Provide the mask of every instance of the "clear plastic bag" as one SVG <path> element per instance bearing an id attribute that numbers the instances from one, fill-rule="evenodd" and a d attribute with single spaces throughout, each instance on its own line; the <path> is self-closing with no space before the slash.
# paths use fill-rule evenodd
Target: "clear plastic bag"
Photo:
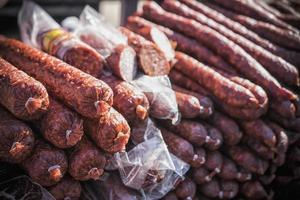
<path id="1" fill-rule="evenodd" d="M 15 177 L 6 181 L 0 183 L 0 199 L 30 199 L 49 200 L 55 200 L 55 198 L 44 188 L 38 184 L 31 181 L 32 180 L 28 177 L 23 175 L 21 176 Z"/>
<path id="2" fill-rule="evenodd" d="M 158 76 L 150 77 L 152 76 L 143 75 L 131 82 L 134 86 L 140 89 L 147 97 L 150 103 L 150 114 L 153 118 L 162 119 L 168 119 L 172 120 L 172 124 L 177 124 L 180 120 L 180 115 L 177 104 L 176 99 L 175 93 L 172 89 L 170 81 L 168 76 Z"/>
<path id="3" fill-rule="evenodd" d="M 142 195 L 143 199 L 150 200 L 160 199 L 167 193 L 182 179 L 184 175 L 189 169 L 189 165 L 184 162 L 169 152 L 159 129 L 155 127 L 152 121 L 148 118 L 148 124 L 144 136 L 144 142 L 141 142 L 128 152 L 115 153 L 114 160 L 112 163 L 119 170 L 122 181 L 126 186 L 139 191 Z"/>

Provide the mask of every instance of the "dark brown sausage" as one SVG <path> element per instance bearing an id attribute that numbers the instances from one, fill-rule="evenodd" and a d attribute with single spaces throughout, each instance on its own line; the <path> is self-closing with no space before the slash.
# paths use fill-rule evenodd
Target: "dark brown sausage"
<path id="1" fill-rule="evenodd" d="M 171 122 L 167 121 L 163 121 L 161 124 L 161 125 L 166 127 L 170 130 L 177 134 L 178 134 L 182 137 L 187 140 L 194 145 L 198 147 L 199 147 L 210 141 L 210 138 L 206 129 L 205 126 L 198 122 L 189 120 L 183 119 L 176 125 L 171 124 Z"/>
<path id="2" fill-rule="evenodd" d="M 71 177 L 67 175 L 62 180 L 62 181 L 55 185 L 47 189 L 57 200 L 67 200 L 65 199 L 74 200 L 79 200 L 80 198 L 81 193 L 82 189 L 80 182 L 75 180 Z"/>
<path id="3" fill-rule="evenodd" d="M 85 137 L 71 150 L 69 157 L 69 167 L 68 171 L 72 177 L 76 180 L 84 181 L 92 179 L 97 180 L 102 176 L 106 162 L 106 159 L 103 152 L 102 152 L 91 142 Z"/>
<path id="4" fill-rule="evenodd" d="M 109 85 L 112 89 L 114 93 L 113 106 L 113 107 L 123 115 L 129 123 L 133 123 L 135 122 L 137 123 L 147 118 L 149 109 L 149 102 L 145 94 L 138 89 L 134 87 L 130 84 L 124 81 L 122 81 L 113 76 L 102 76 L 101 79 Z"/>
<path id="5" fill-rule="evenodd" d="M 43 83 L 51 94 L 59 99 L 85 117 L 94 118 L 98 118 L 105 113 L 108 112 L 113 102 L 113 93 L 110 87 L 102 81 L 99 80 L 55 58 L 26 45 L 23 43 L 16 40 L 1 37 L 0 42 L 0 55 L 2 56 L 13 64 L 18 68 L 25 71 L 27 73 Z"/>
<path id="6" fill-rule="evenodd" d="M 169 0 L 165 0 L 162 5 L 167 11 L 175 13 L 187 18 L 193 19 L 200 23 L 209 27 L 217 31 L 241 47 L 260 63 L 276 78 L 284 83 L 291 85 L 299 85 L 299 74 L 297 68 L 284 60 L 283 59 L 272 54 L 246 38 L 240 35 L 233 32 L 233 31 L 198 12 L 177 1 Z"/>
<path id="7" fill-rule="evenodd" d="M 190 179 L 190 178 L 186 178 L 176 187 L 175 192 L 177 197 L 181 199 L 192 199 L 196 194 L 196 185 L 193 180 Z"/>
<path id="8" fill-rule="evenodd" d="M 259 158 L 247 149 L 246 147 L 235 146 L 233 147 L 228 148 L 228 151 L 227 151 L 231 158 L 239 165 L 253 173 L 257 174 L 262 175 L 264 174 L 268 167 L 268 162 Z"/>
<path id="9" fill-rule="evenodd" d="M 108 62 L 109 67 L 113 72 L 113 73 L 121 79 L 125 81 L 132 81 L 135 77 L 137 73 L 136 53 L 131 47 L 126 45 L 120 44 L 115 47 L 110 55 L 107 59 L 107 64 Z"/>
<path id="10" fill-rule="evenodd" d="M 69 148 L 77 144 L 81 139 L 84 133 L 83 128 L 83 121 L 81 117 L 75 112 L 71 110 L 52 98 L 50 98 L 50 105 L 48 111 L 38 123 L 38 127 L 46 140 L 51 143 L 55 146 L 62 149 Z"/>
<path id="11" fill-rule="evenodd" d="M 288 100 L 289 101 L 276 102 L 278 101 L 271 101 L 270 104 L 270 108 L 271 108 L 277 113 L 281 116 L 285 118 L 291 119 L 295 119 L 296 115 L 296 107 L 294 103 Z"/>
<path id="12" fill-rule="evenodd" d="M 248 147 L 260 157 L 266 160 L 273 160 L 275 156 L 275 154 L 276 148 L 272 148 L 272 149 L 264 144 L 260 141 L 258 140 L 254 137 L 248 136 L 244 136 L 243 141 Z"/>
<path id="13" fill-rule="evenodd" d="M 128 43 L 137 53 L 138 60 L 139 64 L 139 66 L 143 71 L 146 75 L 153 76 L 162 75 L 166 75 L 169 73 L 170 69 L 170 64 L 169 64 L 165 55 L 156 45 L 139 35 L 134 33 L 127 29 L 121 26 L 120 30 L 128 39 Z"/>
<path id="14" fill-rule="evenodd" d="M 207 131 L 208 131 L 208 135 L 210 139 L 206 142 L 205 146 L 208 150 L 213 151 L 219 149 L 223 144 L 223 138 L 222 134 L 219 130 L 214 127 L 210 125 L 205 123 L 206 124 L 203 124 Z"/>
<path id="15" fill-rule="evenodd" d="M 295 95 L 291 92 L 282 87 L 277 80 L 273 77 L 253 58 L 242 49 L 242 48 L 214 30 L 206 26 L 200 24 L 193 20 L 182 17 L 165 11 L 158 5 L 151 1 L 146 1 L 143 7 L 143 16 L 164 25 L 182 32 L 187 35 L 194 38 L 211 48 L 219 54 L 228 60 L 228 62 L 234 66 L 238 71 L 250 80 L 257 84 L 261 85 L 271 96 L 277 99 L 289 100 L 296 99 Z"/>
<path id="16" fill-rule="evenodd" d="M 206 150 L 203 148 L 199 147 L 195 147 L 194 150 L 195 154 L 195 158 L 192 162 L 191 166 L 193 167 L 197 167 L 196 168 L 201 166 L 206 163 Z"/>
<path id="17" fill-rule="evenodd" d="M 16 119 L 4 109 L 5 108 L 0 107 L 0 133 L 1 137 L 0 144 L 0 160 L 5 162 L 14 163 L 19 163 L 28 157 L 29 157 L 34 147 L 34 143 L 35 139 L 34 135 L 31 129 L 27 125 L 20 121 Z"/>
<path id="18" fill-rule="evenodd" d="M 0 57 L 0 103 L 7 109 L 15 116 L 23 120 L 32 120 L 40 118 L 48 109 L 49 101 L 48 94 L 44 86 L 39 82 L 35 80 L 6 61 Z"/>
<path id="19" fill-rule="evenodd" d="M 218 175 L 221 179 L 226 180 L 236 180 L 240 182 L 244 182 L 251 179 L 252 178 L 251 174 L 243 171 L 238 168 L 237 164 L 230 159 L 226 157 L 223 157 L 223 162 L 222 166 L 221 171 Z"/>
<path id="20" fill-rule="evenodd" d="M 211 181 L 212 179 L 216 174 L 217 173 L 212 173 L 203 166 L 202 167 L 194 168 L 192 168 L 192 177 L 193 179 L 198 185 L 205 184 Z"/>
<path id="21" fill-rule="evenodd" d="M 194 96 L 188 94 L 175 91 L 176 101 L 178 105 L 178 108 L 182 117 L 185 118 L 194 118 L 201 114 L 203 112 L 204 112 L 203 108 L 200 103 L 198 99 Z"/>
<path id="22" fill-rule="evenodd" d="M 130 128 L 127 122 L 123 116 L 114 109 L 112 107 L 109 112 L 105 115 L 103 115 L 100 119 L 96 120 L 84 119 L 84 129 L 86 134 L 90 135 L 94 142 L 101 148 L 105 151 L 111 153 L 115 153 L 121 151 L 125 151 L 126 145 L 128 142 L 130 135 Z"/>
<path id="23" fill-rule="evenodd" d="M 207 169 L 211 171 L 215 171 L 216 173 L 220 173 L 221 171 L 221 170 L 223 163 L 223 155 L 218 151 L 209 151 L 207 152 L 206 161 L 204 165 Z"/>
<path id="24" fill-rule="evenodd" d="M 238 125 L 234 120 L 219 112 L 215 112 L 211 119 L 211 123 L 223 133 L 224 143 L 226 143 L 228 145 L 235 145 L 239 143 L 243 135 Z"/>
<path id="25" fill-rule="evenodd" d="M 169 192 L 166 196 L 165 196 L 161 199 L 163 200 L 178 200 L 178 199 L 174 191 Z"/>
<path id="26" fill-rule="evenodd" d="M 272 110 L 271 109 L 268 113 L 268 117 L 285 128 L 298 132 L 300 129 L 300 117 L 298 117 L 294 119 L 287 119 L 281 116 L 274 111 Z"/>
<path id="27" fill-rule="evenodd" d="M 215 53 L 195 40 L 187 37 L 170 29 L 166 27 L 155 24 L 138 16 L 131 16 L 127 18 L 127 22 L 126 26 L 133 31 L 138 33 L 142 33 L 145 29 L 149 29 L 154 27 L 165 33 L 170 40 L 176 43 L 176 50 L 184 52 L 196 58 L 200 61 L 219 68 L 232 73 L 236 73 L 235 68 L 230 67 L 228 63 Z"/>
<path id="28" fill-rule="evenodd" d="M 220 198 L 223 199 L 234 199 L 237 195 L 239 191 L 239 184 L 235 181 L 228 181 L 220 180 L 220 185 L 222 193 L 222 195 L 220 195 Z"/>
<path id="29" fill-rule="evenodd" d="M 264 188 L 261 184 L 260 182 L 256 181 L 251 181 L 244 183 L 241 188 L 241 194 L 247 198 L 248 199 L 269 199 L 269 196 Z"/>
<path id="30" fill-rule="evenodd" d="M 222 194 L 219 182 L 217 179 L 213 179 L 213 180 L 205 184 L 203 184 L 198 187 L 201 193 L 210 198 L 219 198 L 221 199 L 223 195 Z"/>
<path id="31" fill-rule="evenodd" d="M 22 164 L 22 165 L 32 179 L 36 182 L 43 186 L 50 186 L 54 185 L 59 182 L 67 171 L 68 165 L 67 157 L 63 151 L 54 147 L 42 140 L 37 140 L 34 151 L 30 158 L 26 159 Z"/>
<path id="32" fill-rule="evenodd" d="M 42 50 L 50 54 L 83 71 L 95 77 L 99 77 L 101 75 L 105 62 L 104 58 L 95 50 L 90 46 L 82 42 L 76 38 L 70 33 L 60 28 L 57 29 L 53 29 L 39 34 L 38 38 Z"/>
<path id="33" fill-rule="evenodd" d="M 206 118 L 212 115 L 214 111 L 214 108 L 212 100 L 208 97 L 199 93 L 193 92 L 189 90 L 185 89 L 174 84 L 172 84 L 172 89 L 177 92 L 180 92 L 186 94 L 191 95 L 197 98 L 198 99 L 201 106 L 202 108 L 203 106 L 203 113 L 202 111 L 199 115 L 200 118 Z"/>

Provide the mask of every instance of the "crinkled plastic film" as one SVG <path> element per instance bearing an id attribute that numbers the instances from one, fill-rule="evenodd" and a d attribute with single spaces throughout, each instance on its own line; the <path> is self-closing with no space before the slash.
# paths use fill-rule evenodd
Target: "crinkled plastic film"
<path id="1" fill-rule="evenodd" d="M 55 200 L 55 198 L 44 188 L 38 184 L 34 182 L 32 182 L 30 178 L 26 176 L 22 175 L 22 176 L 15 177 L 6 181 L 0 183 L 0 199 L 29 199 L 50 200 Z"/>
<path id="2" fill-rule="evenodd" d="M 155 126 L 149 118 L 144 137 L 144 142 L 137 145 L 131 150 L 127 152 L 116 153 L 114 157 L 114 165 L 116 165 L 119 170 L 122 181 L 126 186 L 139 191 L 142 195 L 143 199 L 152 200 L 161 198 L 173 188 L 189 169 L 189 165 L 173 155 L 169 152 L 159 129 L 155 127 Z"/>
<path id="3" fill-rule="evenodd" d="M 131 82 L 134 86 L 140 89 L 147 97 L 150 103 L 150 115 L 155 118 L 160 119 L 171 119 L 174 125 L 180 121 L 180 115 L 177 104 L 176 99 L 175 93 L 172 89 L 170 81 L 168 76 L 157 76 L 153 77 L 145 75 L 143 75 Z"/>

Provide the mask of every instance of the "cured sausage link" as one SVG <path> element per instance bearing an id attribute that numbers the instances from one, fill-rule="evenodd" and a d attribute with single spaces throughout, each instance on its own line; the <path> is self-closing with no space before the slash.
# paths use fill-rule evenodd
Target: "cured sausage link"
<path id="1" fill-rule="evenodd" d="M 113 102 L 113 93 L 110 87 L 102 81 L 99 80 L 63 62 L 58 59 L 29 46 L 17 40 L 0 37 L 0 54 L 3 58 L 8 60 L 18 68 L 24 71 L 43 83 L 51 94 L 59 99 L 82 115 L 89 118 L 98 118 L 102 115 L 108 112 Z"/>
<path id="2" fill-rule="evenodd" d="M 22 71 L 16 68 L 5 60 L 0 57 L 0 103 L 7 109 L 15 116 L 20 119 L 25 120 L 34 120 L 39 118 L 46 112 L 48 108 L 49 102 L 48 94 L 45 87 L 39 82 L 35 80 Z"/>

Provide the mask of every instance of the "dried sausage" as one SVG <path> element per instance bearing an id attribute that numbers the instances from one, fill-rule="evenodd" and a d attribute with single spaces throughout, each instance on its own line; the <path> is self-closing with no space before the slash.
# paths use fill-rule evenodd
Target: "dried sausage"
<path id="1" fill-rule="evenodd" d="M 165 55 L 156 45 L 139 35 L 134 33 L 127 29 L 121 26 L 120 30 L 126 37 L 127 35 L 129 45 L 137 52 L 137 54 L 139 66 L 143 71 L 146 75 L 153 76 L 162 75 L 166 75 L 169 73 L 170 69 L 170 64 L 169 64 Z"/>
<path id="2" fill-rule="evenodd" d="M 134 87 L 130 84 L 124 81 L 122 81 L 113 76 L 102 76 L 101 79 L 109 85 L 112 89 L 114 93 L 113 106 L 113 107 L 123 115 L 129 123 L 137 123 L 147 118 L 149 109 L 149 102 L 145 94 L 138 89 Z"/>
<path id="3" fill-rule="evenodd" d="M 251 181 L 244 183 L 241 188 L 241 194 L 247 198 L 248 199 L 269 199 L 269 196 L 266 191 L 263 187 L 261 183 L 258 181 Z"/>
<path id="4" fill-rule="evenodd" d="M 221 132 L 216 128 L 208 124 L 205 123 L 203 124 L 207 131 L 208 131 L 208 135 L 210 139 L 206 142 L 205 146 L 208 150 L 213 151 L 218 149 L 222 146 L 223 142 L 223 137 Z"/>
<path id="5" fill-rule="evenodd" d="M 219 54 L 228 60 L 228 62 L 234 66 L 239 72 L 254 82 L 262 86 L 273 97 L 277 99 L 289 99 L 291 100 L 296 98 L 294 94 L 281 86 L 277 80 L 273 77 L 253 58 L 248 54 L 239 46 L 234 43 L 219 33 L 212 29 L 207 26 L 202 25 L 193 20 L 182 17 L 165 11 L 154 2 L 146 1 L 143 7 L 143 16 L 146 17 L 151 18 L 151 20 L 155 21 L 164 25 L 182 32 L 187 35 L 194 38 L 211 48 Z"/>
<path id="6" fill-rule="evenodd" d="M 5 162 L 14 163 L 20 163 L 25 159 L 30 156 L 31 152 L 33 151 L 35 138 L 33 133 L 31 129 L 27 125 L 20 121 L 16 119 L 4 109 L 5 108 L 0 107 L 0 134 L 1 138 L 0 143 L 0 160 Z"/>
<path id="7" fill-rule="evenodd" d="M 178 108 L 182 117 L 185 118 L 194 118 L 204 112 L 204 108 L 201 105 L 198 99 L 194 96 L 188 94 L 175 91 L 176 99 L 177 105 L 178 103 Z"/>
<path id="8" fill-rule="evenodd" d="M 73 200 L 79 200 L 80 198 L 81 193 L 82 189 L 80 182 L 75 180 L 71 177 L 69 176 L 65 176 L 59 183 L 47 189 L 57 200 L 64 200 L 68 199 Z"/>
<path id="9" fill-rule="evenodd" d="M 111 153 L 115 153 L 120 151 L 124 151 L 128 142 L 130 135 L 130 128 L 127 122 L 123 116 L 118 112 L 115 109 L 111 108 L 109 112 L 105 115 L 103 115 L 100 119 L 96 120 L 84 119 L 84 128 L 86 133 L 91 136 L 91 137 L 96 144 L 105 151 Z"/>
<path id="10" fill-rule="evenodd" d="M 69 160 L 69 167 L 68 171 L 71 176 L 76 180 L 84 181 L 92 179 L 97 180 L 102 176 L 106 162 L 106 159 L 103 152 L 102 152 L 91 142 L 85 137 L 83 137 L 81 141 L 70 151 Z"/>
<path id="11" fill-rule="evenodd" d="M 95 77 L 99 77 L 100 76 L 105 65 L 105 61 L 103 57 L 95 50 L 90 46 L 82 42 L 70 33 L 66 31 L 61 28 L 53 29 L 42 33 L 39 33 L 38 38 L 40 45 L 42 50 L 50 54 L 83 71 Z"/>
<path id="12" fill-rule="evenodd" d="M 190 178 L 186 178 L 176 187 L 175 192 L 177 197 L 181 199 L 192 199 L 196 194 L 196 184 Z"/>
<path id="13" fill-rule="evenodd" d="M 50 93 L 85 117 L 94 118 L 98 118 L 105 113 L 108 112 L 113 102 L 113 93 L 110 87 L 102 81 L 99 80 L 49 55 L 31 47 L 30 47 L 19 41 L 12 39 L 1 37 L 0 42 L 0 54 L 3 58 L 8 60 L 18 68 L 24 71 L 38 80 L 42 82 Z"/>
<path id="14" fill-rule="evenodd" d="M 218 151 L 209 151 L 207 152 L 206 161 L 204 165 L 207 169 L 211 171 L 215 171 L 216 173 L 220 173 L 221 171 L 221 170 L 223 163 L 223 155 Z"/>
<path id="15" fill-rule="evenodd" d="M 43 186 L 50 186 L 54 185 L 59 182 L 67 171 L 68 165 L 67 157 L 63 151 L 54 147 L 42 140 L 38 140 L 36 143 L 35 148 L 32 155 L 22 163 L 22 165 L 32 179 L 36 182 Z"/>
<path id="16" fill-rule="evenodd" d="M 25 120 L 32 120 L 40 118 L 48 109 L 49 101 L 48 94 L 44 86 L 39 82 L 35 80 L 6 61 L 0 57 L 0 103 L 14 115 L 18 118 Z"/>
<path id="17" fill-rule="evenodd" d="M 107 59 L 107 62 L 109 67 L 113 72 L 116 76 L 125 81 L 132 81 L 135 77 L 137 73 L 136 53 L 131 47 L 126 45 L 120 44 L 115 47 L 110 55 Z"/>
<path id="18" fill-rule="evenodd" d="M 239 184 L 235 181 L 228 181 L 220 180 L 220 185 L 222 193 L 223 194 L 218 196 L 222 199 L 232 199 L 236 197 L 239 191 Z"/>
<path id="19" fill-rule="evenodd" d="M 285 118 L 291 119 L 295 119 L 296 115 L 296 107 L 294 103 L 288 100 L 286 101 L 279 102 L 275 101 L 271 101 L 270 104 L 270 108 L 272 108 L 274 112 L 278 113 L 281 116 Z"/>
<path id="20" fill-rule="evenodd" d="M 266 160 L 273 160 L 275 156 L 275 154 L 276 148 L 271 148 L 267 146 L 260 141 L 253 137 L 249 136 L 244 136 L 243 139 L 244 143 L 260 157 Z"/>
<path id="21" fill-rule="evenodd" d="M 231 40 L 237 44 L 245 50 L 259 62 L 275 77 L 279 80 L 287 84 L 294 85 L 299 85 L 299 75 L 297 69 L 292 65 L 287 62 L 281 58 L 276 56 L 269 52 L 242 36 L 233 32 L 233 31 L 209 18 L 202 14 L 184 5 L 177 1 L 167 0 L 163 2 L 163 6 L 167 11 L 175 13 L 180 15 L 184 17 L 193 19 L 197 21 L 203 25 L 205 25 L 217 31 Z"/>
<path id="22" fill-rule="evenodd" d="M 83 130 L 83 121 L 81 117 L 75 112 L 71 110 L 52 98 L 50 98 L 50 105 L 48 111 L 38 123 L 39 128 L 44 138 L 55 146 L 63 149 L 72 147 L 80 141 L 84 133 Z"/>

